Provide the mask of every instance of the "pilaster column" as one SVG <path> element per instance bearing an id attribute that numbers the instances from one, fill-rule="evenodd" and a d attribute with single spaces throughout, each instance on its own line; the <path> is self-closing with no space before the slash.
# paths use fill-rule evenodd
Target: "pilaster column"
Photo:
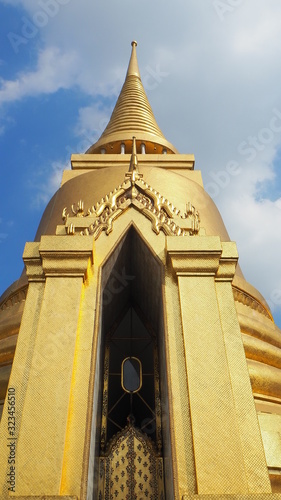
<path id="1" fill-rule="evenodd" d="M 271 488 L 261 435 L 252 390 L 243 343 L 233 295 L 232 282 L 234 276 L 237 259 L 238 258 L 236 244 L 232 242 L 222 243 L 222 254 L 220 260 L 220 265 L 215 278 L 217 298 L 225 345 L 227 359 L 239 430 L 249 493 L 255 494 L 271 492 Z"/>
<path id="2" fill-rule="evenodd" d="M 0 428 L 0 497 L 4 499 L 9 497 L 9 493 L 15 491 L 18 485 L 17 474 L 18 471 L 16 463 L 12 463 L 10 456 L 10 448 L 6 445 L 13 444 L 15 452 L 15 462 L 17 457 L 19 432 L 21 427 L 21 422 L 24 404 L 30 373 L 31 364 L 39 318 L 44 292 L 45 280 L 39 250 L 39 243 L 26 243 L 24 253 L 25 257 L 26 271 L 29 283 L 16 349 L 8 387 L 14 396 L 14 413 L 7 413 L 10 406 L 8 399 L 9 390 L 6 397 Z M 15 472 L 15 488 L 13 482 L 8 482 L 12 472 Z M 10 419 L 9 422 L 15 424 L 15 432 L 12 426 L 8 425 L 8 417 L 14 416 L 15 420 Z M 14 466 L 14 471 L 10 468 Z"/>
<path id="3" fill-rule="evenodd" d="M 93 241 L 92 237 L 64 236 L 43 236 L 39 245 L 37 244 L 38 258 L 32 260 L 32 255 L 25 253 L 24 258 L 32 280 L 36 281 L 33 272 L 41 260 L 41 275 L 45 279 L 42 302 L 38 316 L 34 344 L 29 346 L 30 365 L 22 418 L 17 441 L 16 462 L 16 495 L 44 495 L 46 491 L 51 495 L 60 495 L 63 458 L 64 452 L 72 374 L 74 368 L 74 355 L 77 332 L 79 325 L 79 313 L 82 299 L 83 282 L 89 265 L 93 264 Z M 25 314 L 34 306 L 28 301 L 25 310 Z M 27 334 L 20 331 L 20 338 Z"/>
<path id="4" fill-rule="evenodd" d="M 232 243 L 221 243 L 220 238 L 201 236 L 186 238 L 167 237 L 167 255 L 177 276 L 185 350 L 185 356 L 189 396 L 198 494 L 247 494 L 256 478 L 256 461 L 250 464 L 245 461 L 246 433 L 242 416 L 242 408 L 247 403 L 250 408 L 253 398 L 250 391 L 244 392 L 244 401 L 237 386 L 250 383 L 246 365 L 244 352 L 240 349 L 234 351 L 230 340 L 234 334 L 238 345 L 241 338 L 231 289 L 231 281 L 233 277 L 237 260 L 236 246 Z M 255 430 L 253 435 L 254 441 L 252 448 L 256 448 L 259 458 L 259 471 L 265 482 L 259 485 L 259 492 L 270 493 L 270 489 L 265 460 L 262 460 L 262 448 L 256 416 L 252 412 L 247 421 L 247 426 L 252 425 Z M 235 354 L 240 357 L 239 370 L 234 362 Z"/>

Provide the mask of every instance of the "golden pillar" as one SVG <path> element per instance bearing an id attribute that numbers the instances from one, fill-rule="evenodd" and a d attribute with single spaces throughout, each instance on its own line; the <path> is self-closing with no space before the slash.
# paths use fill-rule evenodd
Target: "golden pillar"
<path id="1" fill-rule="evenodd" d="M 73 399 L 75 391 L 75 365 L 79 352 L 80 317 L 83 304 L 86 275 L 93 261 L 93 238 L 82 239 L 63 237 L 43 236 L 40 243 L 31 243 L 26 245 L 24 256 L 29 282 L 29 287 L 15 360 L 8 386 L 15 397 L 15 420 L 9 419 L 8 399 L 1 424 L 2 442 L 15 443 L 15 489 L 11 488 L 11 484 L 7 481 L 7 475 L 11 469 L 10 449 L 8 445 L 2 448 L 2 459 L 6 466 L 1 471 L 2 498 L 6 498 L 7 493 L 16 491 L 17 496 L 45 495 L 59 496 L 63 485 L 65 463 L 70 449 L 75 452 L 71 438 L 75 440 L 75 433 L 69 438 L 69 425 L 71 425 Z M 82 462 L 78 465 L 76 460 L 76 474 L 82 474 Z M 82 410 L 77 403 L 76 416 Z M 82 439 L 80 445 L 83 454 L 84 444 Z M 15 421 L 15 430 L 11 423 Z M 88 385 L 84 383 L 85 390 Z M 85 374 L 89 377 L 89 371 Z"/>
<path id="2" fill-rule="evenodd" d="M 201 237 L 186 239 L 167 238 L 167 252 L 177 277 L 180 301 L 188 388 L 198 494 L 223 494 L 270 493 L 271 491 L 262 443 L 256 415 L 235 307 L 231 285 L 238 256 L 234 243 L 221 243 L 218 237 Z"/>

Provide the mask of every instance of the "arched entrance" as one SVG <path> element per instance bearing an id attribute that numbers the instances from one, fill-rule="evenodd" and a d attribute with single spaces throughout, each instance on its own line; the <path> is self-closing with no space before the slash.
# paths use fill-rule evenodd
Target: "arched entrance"
<path id="1" fill-rule="evenodd" d="M 161 263 L 153 254 L 134 227 L 131 227 L 107 260 L 102 271 L 101 334 L 100 362 L 100 400 L 97 421 L 99 430 L 99 463 L 95 482 L 98 486 L 98 498 L 107 500 L 115 498 L 124 500 L 165 499 L 165 477 L 172 483 L 172 472 L 167 387 L 163 298 L 163 271 Z"/>

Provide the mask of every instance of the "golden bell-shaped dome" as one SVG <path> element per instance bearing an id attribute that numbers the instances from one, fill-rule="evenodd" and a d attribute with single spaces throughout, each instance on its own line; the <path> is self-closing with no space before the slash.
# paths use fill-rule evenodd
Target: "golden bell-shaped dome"
<path id="1" fill-rule="evenodd" d="M 144 145 L 146 153 L 177 153 L 176 148 L 166 140 L 157 123 L 147 97 L 141 80 L 136 53 L 137 42 L 132 41 L 132 52 L 125 80 L 109 122 L 99 140 L 88 149 L 87 153 L 118 153 L 123 152 L 129 153 L 132 149 L 132 137 L 136 136 L 138 153 L 142 151 L 141 144 Z"/>

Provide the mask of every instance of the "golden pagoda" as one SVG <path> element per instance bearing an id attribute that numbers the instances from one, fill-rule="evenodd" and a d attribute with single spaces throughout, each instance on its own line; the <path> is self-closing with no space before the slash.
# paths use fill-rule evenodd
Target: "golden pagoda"
<path id="1" fill-rule="evenodd" d="M 281 332 L 274 323 L 269 307 L 258 291 L 246 282 L 238 265 L 236 244 L 231 242 L 219 212 L 204 188 L 200 172 L 194 169 L 194 155 L 179 153 L 166 139 L 157 124 L 143 87 L 136 57 L 136 42 L 132 42 L 132 52 L 126 77 L 108 125 L 98 141 L 84 154 L 71 155 L 72 171 L 64 171 L 60 188 L 50 201 L 43 215 L 34 242 L 26 243 L 23 258 L 26 271 L 0 298 L 0 400 L 2 411 L 0 430 L 0 499 L 126 500 L 251 499 L 281 498 Z"/>

